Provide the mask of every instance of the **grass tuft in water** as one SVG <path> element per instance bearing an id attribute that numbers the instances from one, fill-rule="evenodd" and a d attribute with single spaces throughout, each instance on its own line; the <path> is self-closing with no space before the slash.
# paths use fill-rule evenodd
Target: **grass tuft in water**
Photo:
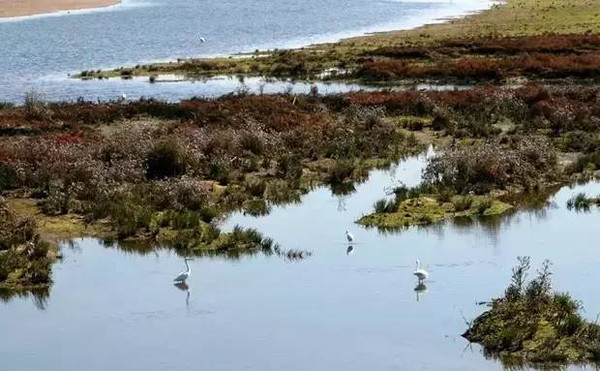
<path id="1" fill-rule="evenodd" d="M 567 293 L 552 293 L 550 262 L 545 261 L 533 279 L 527 280 L 531 266 L 529 257 L 520 257 L 518 265 L 513 268 L 511 282 L 502 298 L 493 299 L 489 304 L 490 309 L 475 319 L 463 335 L 469 341 L 481 344 L 488 354 L 497 356 L 506 361 L 539 364 L 558 363 L 562 364 L 586 362 L 597 362 L 600 358 L 600 325 L 584 320 L 580 315 L 581 303 L 573 298 Z"/>

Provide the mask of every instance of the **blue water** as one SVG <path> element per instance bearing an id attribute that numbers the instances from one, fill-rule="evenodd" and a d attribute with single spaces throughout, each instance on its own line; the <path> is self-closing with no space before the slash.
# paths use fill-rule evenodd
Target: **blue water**
<path id="1" fill-rule="evenodd" d="M 178 57 L 224 55 L 258 49 L 294 47 L 377 31 L 415 27 L 422 24 L 487 8 L 491 2 L 486 0 L 411 1 L 319 0 L 290 1 L 259 0 L 124 0 L 121 5 L 96 11 L 86 11 L 57 16 L 42 16 L 0 20 L 0 101 L 20 102 L 27 91 L 34 89 L 50 100 L 75 99 L 79 96 L 94 100 L 116 98 L 121 94 L 109 81 L 105 84 L 88 83 L 76 84 L 66 81 L 68 73 L 89 69 L 116 67 L 144 62 L 174 60 Z M 177 91 L 164 91 L 163 85 L 144 87 L 146 95 L 160 94 L 177 97 Z M 131 89 L 120 89 L 136 95 L 137 86 Z M 206 39 L 205 43 L 198 42 L 200 35 Z"/>
<path id="2" fill-rule="evenodd" d="M 486 359 L 478 345 L 469 345 L 460 335 L 471 320 L 486 308 L 475 304 L 501 294 L 510 281 L 510 271 L 518 256 L 529 255 L 535 268 L 545 259 L 551 259 L 555 290 L 570 292 L 584 304 L 584 316 L 593 321 L 600 312 L 600 302 L 595 285 L 599 277 L 600 253 L 592 236 L 596 232 L 599 209 L 580 214 L 566 209 L 566 200 L 578 192 L 600 193 L 600 183 L 563 188 L 551 196 L 546 206 L 531 210 L 522 210 L 498 219 L 467 223 L 455 221 L 385 234 L 353 224 L 356 219 L 372 209 L 373 202 L 386 194 L 385 190 L 401 181 L 411 186 L 419 182 L 424 160 L 423 156 L 408 159 L 390 170 L 376 171 L 349 196 L 335 196 L 326 188 L 319 188 L 302 197 L 302 204 L 274 207 L 270 215 L 257 218 L 235 214 L 225 223 L 224 229 L 236 224 L 257 228 L 286 247 L 313 251 L 313 256 L 303 261 L 290 262 L 276 257 L 254 256 L 232 261 L 221 258 L 197 258 L 190 263 L 193 272 L 185 288 L 174 287 L 171 281 L 185 267 L 182 259 L 169 249 L 140 254 L 109 247 L 94 239 L 81 239 L 63 247 L 64 260 L 54 266 L 54 284 L 44 300 L 21 297 L 0 304 L 0 370 L 38 371 L 91 370 L 258 370 L 497 370 L 503 367 L 498 361 Z M 418 291 L 412 272 L 417 258 L 432 275 Z M 349 254 L 344 232 L 348 228 L 355 236 L 354 250 Z"/>

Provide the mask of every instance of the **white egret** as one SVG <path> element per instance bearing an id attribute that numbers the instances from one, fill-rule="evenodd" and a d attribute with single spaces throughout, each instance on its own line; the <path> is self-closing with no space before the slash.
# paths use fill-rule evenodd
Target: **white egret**
<path id="1" fill-rule="evenodd" d="M 413 273 L 418 279 L 418 280 L 420 283 L 429 277 L 429 273 L 420 267 L 420 262 L 418 259 L 416 262 L 416 267 L 414 272 Z"/>
<path id="2" fill-rule="evenodd" d="M 191 274 L 191 268 L 188 263 L 188 261 L 194 260 L 190 258 L 186 258 L 184 259 L 186 266 L 186 271 L 180 273 L 174 280 L 174 282 L 184 283 L 189 277 Z"/>
<path id="3" fill-rule="evenodd" d="M 126 100 L 127 99 L 127 95 L 123 92 L 121 96 L 122 100 Z"/>
<path id="4" fill-rule="evenodd" d="M 352 243 L 354 241 L 354 237 L 347 229 L 346 232 L 346 236 L 349 243 Z"/>

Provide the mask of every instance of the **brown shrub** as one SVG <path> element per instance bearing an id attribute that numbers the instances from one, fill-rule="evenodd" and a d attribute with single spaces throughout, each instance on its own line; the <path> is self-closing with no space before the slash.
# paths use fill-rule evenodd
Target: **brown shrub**
<path id="1" fill-rule="evenodd" d="M 427 184 L 443 188 L 450 188 L 459 193 L 473 192 L 484 193 L 494 188 L 504 188 L 508 186 L 515 186 L 532 187 L 543 179 L 553 176 L 556 169 L 557 157 L 555 152 L 545 139 L 531 137 L 515 137 L 508 141 L 508 145 L 497 142 L 450 150 L 431 158 L 424 173 L 424 180 Z"/>

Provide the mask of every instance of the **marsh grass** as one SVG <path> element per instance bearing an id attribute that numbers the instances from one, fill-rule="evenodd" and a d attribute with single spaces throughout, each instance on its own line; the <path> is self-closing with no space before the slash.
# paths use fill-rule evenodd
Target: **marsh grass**
<path id="1" fill-rule="evenodd" d="M 356 166 L 353 161 L 348 160 L 346 161 L 337 161 L 328 169 L 327 182 L 333 185 L 339 185 L 345 183 L 343 182 L 351 181 L 356 170 Z"/>
<path id="2" fill-rule="evenodd" d="M 396 200 L 385 199 L 381 199 L 377 201 L 376 201 L 374 205 L 374 209 L 376 213 L 389 213 L 396 212 L 398 204 L 397 204 Z"/>
<path id="3" fill-rule="evenodd" d="M 12 290 L 20 290 L 46 286 L 51 283 L 51 274 L 50 244 L 42 240 L 37 232 L 33 219 L 18 216 L 10 209 L 5 200 L 0 197 L 0 288 Z"/>
<path id="4" fill-rule="evenodd" d="M 473 204 L 473 197 L 469 196 L 459 196 L 453 202 L 455 210 L 458 212 L 469 210 Z"/>
<path id="5" fill-rule="evenodd" d="M 25 116 L 30 120 L 42 120 L 46 118 L 47 111 L 45 109 L 45 103 L 41 94 L 35 90 L 31 90 L 25 94 L 24 100 Z"/>
<path id="6" fill-rule="evenodd" d="M 588 322 L 580 316 L 581 304 L 567 293 L 552 293 L 550 263 L 545 261 L 533 279 L 528 280 L 531 263 L 529 257 L 520 257 L 518 265 L 513 268 L 511 282 L 502 298 L 494 299 L 489 303 L 490 309 L 475 319 L 463 336 L 472 342 L 480 343 L 488 354 L 496 355 L 503 359 L 518 359 L 525 363 L 566 363 L 595 362 L 600 360 L 600 326 L 596 323 Z"/>
<path id="7" fill-rule="evenodd" d="M 482 215 L 489 209 L 492 207 L 493 200 L 489 197 L 484 197 L 479 200 L 476 204 L 477 212 Z"/>
<path id="8" fill-rule="evenodd" d="M 579 156 L 575 162 L 567 169 L 573 173 L 579 173 L 587 171 L 594 171 L 600 169 L 600 151 L 594 151 L 590 153 L 585 153 Z"/>
<path id="9" fill-rule="evenodd" d="M 480 194 L 487 193 L 494 189 L 503 189 L 507 187 L 516 187 L 531 188 L 538 184 L 551 179 L 559 173 L 557 166 L 557 152 L 546 139 L 533 136 L 514 137 L 510 141 L 506 138 L 483 144 L 478 144 L 468 147 L 458 148 L 447 151 L 430 158 L 423 176 L 426 183 L 434 187 L 451 189 L 460 194 L 472 192 Z"/>

